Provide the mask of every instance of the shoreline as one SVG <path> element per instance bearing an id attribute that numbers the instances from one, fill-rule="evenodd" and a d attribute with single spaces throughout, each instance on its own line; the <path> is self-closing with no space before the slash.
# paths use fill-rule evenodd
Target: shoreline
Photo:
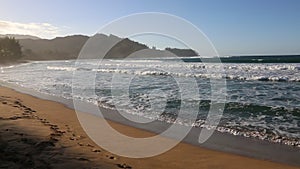
<path id="1" fill-rule="evenodd" d="M 194 129 L 186 138 L 183 143 L 181 143 L 171 150 L 161 155 L 154 157 L 143 159 L 132 159 L 120 157 L 116 158 L 124 161 L 134 168 L 141 168 L 139 164 L 144 164 L 144 168 L 151 168 L 150 166 L 157 168 L 180 168 L 188 161 L 187 167 L 194 167 L 203 164 L 199 164 L 198 159 L 210 157 L 210 159 L 204 162 L 204 166 L 216 165 L 215 160 L 220 161 L 219 165 L 226 168 L 239 168 L 247 166 L 250 168 L 294 168 L 288 165 L 271 162 L 269 161 L 274 161 L 291 165 L 300 166 L 298 158 L 300 153 L 299 149 L 291 147 L 264 142 L 259 140 L 239 138 L 235 136 L 230 136 L 223 133 L 219 134 L 214 134 L 212 138 L 206 143 L 200 146 L 196 144 L 195 139 L 199 132 Z M 28 103 L 31 109 L 39 109 L 48 113 L 42 113 L 46 119 L 54 119 L 55 122 L 68 123 L 66 120 L 62 119 L 59 120 L 52 116 L 73 117 L 73 125 L 79 129 L 81 128 L 76 117 L 76 113 L 72 109 L 71 102 L 65 99 L 48 96 L 30 91 L 25 89 L 18 88 L 17 86 L 8 86 L 2 83 L 0 89 L 2 93 L 6 93 L 22 100 L 26 104 Z M 158 127 L 149 132 L 149 126 L 143 129 L 143 126 L 131 125 L 123 120 L 108 123 L 122 131 L 130 135 L 132 134 L 136 136 L 140 135 L 141 137 L 152 135 L 155 133 L 159 133 L 162 128 Z M 54 105 L 59 107 L 59 112 L 55 113 L 50 113 L 52 108 L 48 105 Z M 114 113 L 111 113 L 111 109 L 105 114 L 112 115 L 105 117 L 110 120 L 115 118 Z M 46 103 L 48 106 L 49 110 L 45 110 L 46 107 L 42 104 L 35 105 L 37 102 Z M 237 164 L 232 163 L 229 159 L 239 160 Z M 68 115 L 64 114 L 65 111 L 69 111 Z M 179 159 L 187 157 L 190 159 Z M 172 166 L 173 162 L 177 165 Z M 88 107 L 84 111 L 90 109 Z M 84 131 L 81 135 L 85 135 Z M 212 166 L 208 167 L 211 168 L 215 168 Z M 250 157 L 255 157 L 256 159 Z"/>

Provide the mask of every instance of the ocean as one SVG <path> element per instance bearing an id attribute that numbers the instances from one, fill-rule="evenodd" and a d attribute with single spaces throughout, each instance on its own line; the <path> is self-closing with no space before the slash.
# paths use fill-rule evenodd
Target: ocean
<path id="1" fill-rule="evenodd" d="M 4 66 L 0 68 L 0 75 L 1 81 L 34 90 L 40 93 L 70 99 L 77 99 L 91 104 L 95 104 L 110 109 L 117 109 L 127 113 L 169 123 L 178 123 L 184 125 L 191 125 L 195 127 L 210 127 L 204 125 L 211 102 L 211 83 L 210 78 L 226 78 L 226 97 L 224 113 L 216 130 L 221 132 L 264 140 L 271 142 L 293 146 L 300 148 L 300 63 L 264 63 L 247 61 L 247 63 L 223 63 L 224 72 L 222 76 L 213 72 L 207 72 L 207 68 L 216 69 L 221 65 L 217 63 L 203 63 L 194 58 L 184 58 L 184 62 L 173 59 L 139 59 L 122 61 L 105 59 L 100 63 L 96 60 L 35 61 L 11 66 Z M 185 83 L 195 80 L 198 86 L 199 95 L 190 95 L 188 99 L 182 101 L 179 93 L 183 90 L 178 85 L 178 80 Z M 193 119 L 189 109 L 185 109 L 184 116 L 176 119 L 181 104 L 185 104 L 198 109 L 197 119 Z M 84 83 L 74 83 L 73 78 L 74 71 L 80 72 L 76 78 L 83 79 L 88 75 L 95 74 L 95 86 L 91 86 L 92 82 L 83 80 Z M 127 95 L 117 91 L 129 78 L 130 82 Z M 112 96 L 112 77 L 116 76 L 120 78 L 114 81 L 114 93 L 118 93 L 116 98 Z M 72 93 L 72 87 L 77 90 L 76 94 Z M 190 71 L 177 71 L 186 69 Z"/>

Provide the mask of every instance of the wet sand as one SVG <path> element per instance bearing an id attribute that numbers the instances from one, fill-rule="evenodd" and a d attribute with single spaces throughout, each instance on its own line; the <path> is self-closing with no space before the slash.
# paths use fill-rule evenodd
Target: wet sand
<path id="1" fill-rule="evenodd" d="M 191 169 L 216 169 L 220 168 L 225 169 L 239 168 L 248 169 L 291 169 L 300 167 L 286 165 L 242 156 L 203 148 L 189 144 L 181 143 L 166 153 L 150 158 L 136 159 L 120 157 L 106 151 L 97 145 L 85 134 L 78 121 L 74 111 L 60 103 L 41 99 L 25 94 L 20 93 L 8 88 L 0 87 L 0 168 L 109 168 L 143 168 L 141 169 L 156 168 L 161 169 L 165 168 L 180 169 L 184 168 Z M 113 127 L 128 135 L 138 137 L 145 137 L 154 135 L 153 133 L 114 122 L 109 122 Z M 88 119 L 92 115 L 86 115 Z"/>

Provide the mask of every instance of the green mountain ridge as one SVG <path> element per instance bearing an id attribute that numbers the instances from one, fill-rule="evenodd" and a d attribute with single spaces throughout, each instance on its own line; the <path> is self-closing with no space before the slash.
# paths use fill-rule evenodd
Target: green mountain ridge
<path id="1" fill-rule="evenodd" d="M 137 42 L 131 40 L 127 38 L 121 38 L 114 35 L 110 35 L 98 34 L 90 38 L 89 36 L 81 35 L 74 35 L 63 37 L 57 37 L 53 39 L 40 39 L 40 38 L 28 35 L 9 35 L 9 37 L 12 37 L 18 40 L 22 48 L 23 55 L 22 60 L 60 60 L 77 59 L 78 56 L 82 48 L 87 41 L 87 40 L 92 39 L 90 40 L 96 39 L 95 43 L 99 43 L 97 49 L 97 53 L 106 53 L 105 58 L 116 59 L 120 59 L 129 56 L 141 58 L 148 57 L 170 57 L 175 55 L 180 56 L 194 56 L 198 55 L 196 52 L 190 49 L 186 49 L 166 48 L 166 50 L 162 50 L 150 49 L 147 45 Z M 113 48 L 107 51 L 105 46 L 110 46 L 108 45 L 113 44 Z M 87 58 L 97 58 L 97 56 L 91 56 Z M 0 38 L 6 36 L 8 35 L 0 35 Z M 145 52 L 139 52 L 145 50 Z M 135 52 L 139 51 L 138 54 Z"/>

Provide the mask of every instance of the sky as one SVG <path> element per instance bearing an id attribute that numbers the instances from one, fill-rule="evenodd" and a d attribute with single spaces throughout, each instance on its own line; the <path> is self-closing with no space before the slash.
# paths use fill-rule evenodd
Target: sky
<path id="1" fill-rule="evenodd" d="M 0 0 L 0 34 L 14 33 L 15 34 L 29 34 L 51 39 L 57 36 L 63 36 L 75 34 L 94 35 L 103 26 L 108 23 L 121 17 L 136 13 L 149 12 L 160 12 L 167 13 L 178 16 L 187 20 L 199 28 L 210 40 L 218 51 L 220 55 L 236 55 L 259 54 L 300 54 L 300 0 L 251 0 L 247 1 L 239 0 L 192 0 L 188 1 L 170 0 L 112 0 L 108 1 L 100 0 L 87 0 L 83 1 L 69 0 L 26 0 L 22 1 L 16 0 Z M 143 42 L 150 46 L 165 47 L 153 38 L 151 42 L 147 37 Z"/>

